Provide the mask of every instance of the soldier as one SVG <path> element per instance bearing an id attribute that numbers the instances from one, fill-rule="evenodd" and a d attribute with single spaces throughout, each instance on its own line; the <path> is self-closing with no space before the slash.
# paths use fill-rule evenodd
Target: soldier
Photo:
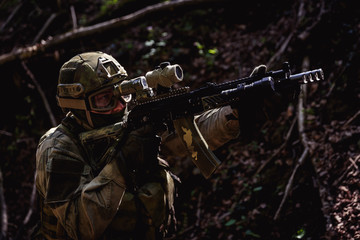
<path id="1" fill-rule="evenodd" d="M 41 222 L 35 235 L 36 239 L 161 239 L 174 220 L 174 175 L 170 173 L 168 165 L 164 160 L 160 159 L 158 151 L 160 142 L 159 138 L 150 126 L 145 126 L 129 133 L 126 137 L 118 138 L 110 137 L 99 139 L 89 144 L 82 142 L 79 136 L 83 133 L 107 125 L 126 120 L 128 110 L 126 97 L 115 98 L 112 89 L 127 77 L 125 69 L 110 55 L 100 52 L 89 52 L 80 54 L 72 58 L 61 67 L 58 82 L 58 104 L 67 114 L 59 126 L 51 129 L 41 137 L 36 154 L 36 184 L 40 202 Z M 219 109 L 208 111 L 196 117 L 197 124 L 211 148 L 215 149 L 232 139 L 238 137 L 239 129 L 236 113 L 228 106 Z M 178 149 L 175 145 L 165 149 Z M 181 144 L 171 140 L 171 145 Z M 161 144 L 167 146 L 164 137 Z"/>

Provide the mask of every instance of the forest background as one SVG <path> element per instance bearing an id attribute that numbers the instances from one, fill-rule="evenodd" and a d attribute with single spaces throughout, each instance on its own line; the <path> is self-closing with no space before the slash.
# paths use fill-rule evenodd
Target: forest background
<path id="1" fill-rule="evenodd" d="M 301 88 L 303 93 L 290 100 L 267 102 L 271 110 L 269 120 L 259 127 L 259 133 L 251 141 L 233 140 L 214 153 L 224 162 L 210 179 L 204 179 L 193 165 L 184 161 L 171 163 L 173 169 L 182 180 L 177 201 L 178 232 L 171 239 L 360 239 L 359 167 L 360 163 L 359 56 L 360 10 L 355 0 L 339 0 L 251 1 L 247 2 L 231 0 L 179 0 L 175 1 L 103 0 L 88 1 L 80 0 L 55 1 L 41 0 L 2 0 L 0 4 L 0 71 L 1 75 L 0 162 L 0 194 L 1 232 L 4 239 L 29 239 L 29 233 L 39 217 L 33 190 L 36 146 L 41 135 L 51 127 L 57 125 L 64 116 L 55 99 L 58 72 L 62 64 L 76 54 L 87 51 L 100 50 L 113 55 L 125 68 L 131 78 L 142 75 L 164 61 L 180 64 L 186 76 L 181 84 L 195 89 L 207 82 L 222 82 L 248 76 L 254 67 L 265 63 L 270 71 L 279 69 L 286 60 L 294 73 L 322 67 L 326 81 Z"/>

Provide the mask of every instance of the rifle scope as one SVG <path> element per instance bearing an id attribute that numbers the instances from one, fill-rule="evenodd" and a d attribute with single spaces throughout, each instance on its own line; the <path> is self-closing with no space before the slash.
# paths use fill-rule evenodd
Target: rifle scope
<path id="1" fill-rule="evenodd" d="M 132 94 L 141 91 L 145 90 L 149 88 L 157 88 L 159 85 L 166 88 L 170 88 L 174 84 L 183 81 L 183 72 L 181 67 L 177 64 L 171 65 L 167 62 L 159 64 L 161 65 L 154 70 L 147 72 L 145 76 L 141 76 L 130 80 L 125 80 L 115 87 L 115 94 L 124 95 Z"/>
<path id="2" fill-rule="evenodd" d="M 170 87 L 174 84 L 183 80 L 183 72 L 181 67 L 177 64 L 172 65 L 171 66 L 169 62 L 163 62 L 165 63 L 161 63 L 159 67 L 152 71 L 146 72 L 145 77 L 148 83 L 149 87 L 153 88 L 157 88 L 158 86 L 159 85 L 163 87 L 169 88 Z"/>

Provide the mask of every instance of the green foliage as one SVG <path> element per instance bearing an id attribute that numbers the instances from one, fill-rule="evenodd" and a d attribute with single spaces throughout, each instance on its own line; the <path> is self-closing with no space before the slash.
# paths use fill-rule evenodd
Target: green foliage
<path id="1" fill-rule="evenodd" d="M 203 56 L 208 67 L 213 67 L 215 62 L 215 58 L 218 54 L 218 52 L 217 48 L 209 48 L 207 49 L 204 45 L 197 41 L 194 44 L 198 50 L 199 55 Z"/>
<path id="2" fill-rule="evenodd" d="M 82 26 L 86 25 L 88 20 L 86 15 L 82 15 L 79 19 L 79 25 Z"/>
<path id="3" fill-rule="evenodd" d="M 167 42 L 168 38 L 168 33 L 164 31 L 162 31 L 158 28 L 155 28 L 151 26 L 149 26 L 146 28 L 148 32 L 147 39 L 144 44 L 149 50 L 149 51 L 141 57 L 144 59 L 149 59 L 155 55 L 161 55 L 161 53 L 166 51 Z"/>
<path id="4" fill-rule="evenodd" d="M 298 230 L 297 231 L 294 235 L 293 238 L 298 239 L 303 239 L 305 236 L 306 232 L 304 228 L 301 228 Z"/>
<path id="5" fill-rule="evenodd" d="M 245 234 L 246 236 L 250 236 L 256 238 L 261 238 L 261 236 L 253 232 L 249 229 L 247 230 L 246 230 Z"/>
<path id="6" fill-rule="evenodd" d="M 16 142 L 14 141 L 12 141 L 7 147 L 6 149 L 11 156 L 15 156 L 16 154 L 17 151 L 18 153 L 18 148 Z"/>
<path id="7" fill-rule="evenodd" d="M 100 8 L 100 10 L 101 14 L 105 14 L 108 10 L 115 6 L 118 2 L 118 0 L 105 0 L 103 4 Z"/>
<path id="8" fill-rule="evenodd" d="M 260 150 L 260 146 L 258 142 L 254 140 L 255 141 L 250 142 L 249 145 L 251 151 L 256 152 Z"/>
<path id="9" fill-rule="evenodd" d="M 253 192 L 258 192 L 262 190 L 262 186 L 258 186 L 258 187 L 253 188 Z"/>
<path id="10" fill-rule="evenodd" d="M 0 9 L 3 10 L 1 9 L 6 9 L 11 8 L 17 5 L 18 3 L 19 5 L 20 0 L 8 0 L 10 1 L 5 1 L 1 2 L 0 6 L 1 5 Z"/>
<path id="11" fill-rule="evenodd" d="M 225 223 L 226 224 L 224 225 L 228 227 L 233 225 L 237 222 L 236 221 L 235 219 L 230 219 L 229 221 Z"/>
<path id="12" fill-rule="evenodd" d="M 305 108 L 305 113 L 309 115 L 315 115 L 315 110 L 312 108 L 307 108 L 306 110 Z"/>

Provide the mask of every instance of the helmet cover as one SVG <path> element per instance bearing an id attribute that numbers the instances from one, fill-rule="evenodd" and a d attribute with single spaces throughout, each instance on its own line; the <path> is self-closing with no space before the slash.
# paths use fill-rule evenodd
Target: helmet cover
<path id="1" fill-rule="evenodd" d="M 112 92 L 114 85 L 119 83 L 124 80 L 127 76 L 125 69 L 111 56 L 102 52 L 87 52 L 75 56 L 65 63 L 63 65 L 60 70 L 57 91 L 57 98 L 59 106 L 64 110 L 69 110 L 78 118 L 82 121 L 86 121 L 92 128 L 99 124 L 94 124 L 90 115 L 97 114 L 111 114 L 113 109 L 119 108 L 119 99 L 115 100 Z M 101 119 L 100 115 L 97 119 Z"/>

